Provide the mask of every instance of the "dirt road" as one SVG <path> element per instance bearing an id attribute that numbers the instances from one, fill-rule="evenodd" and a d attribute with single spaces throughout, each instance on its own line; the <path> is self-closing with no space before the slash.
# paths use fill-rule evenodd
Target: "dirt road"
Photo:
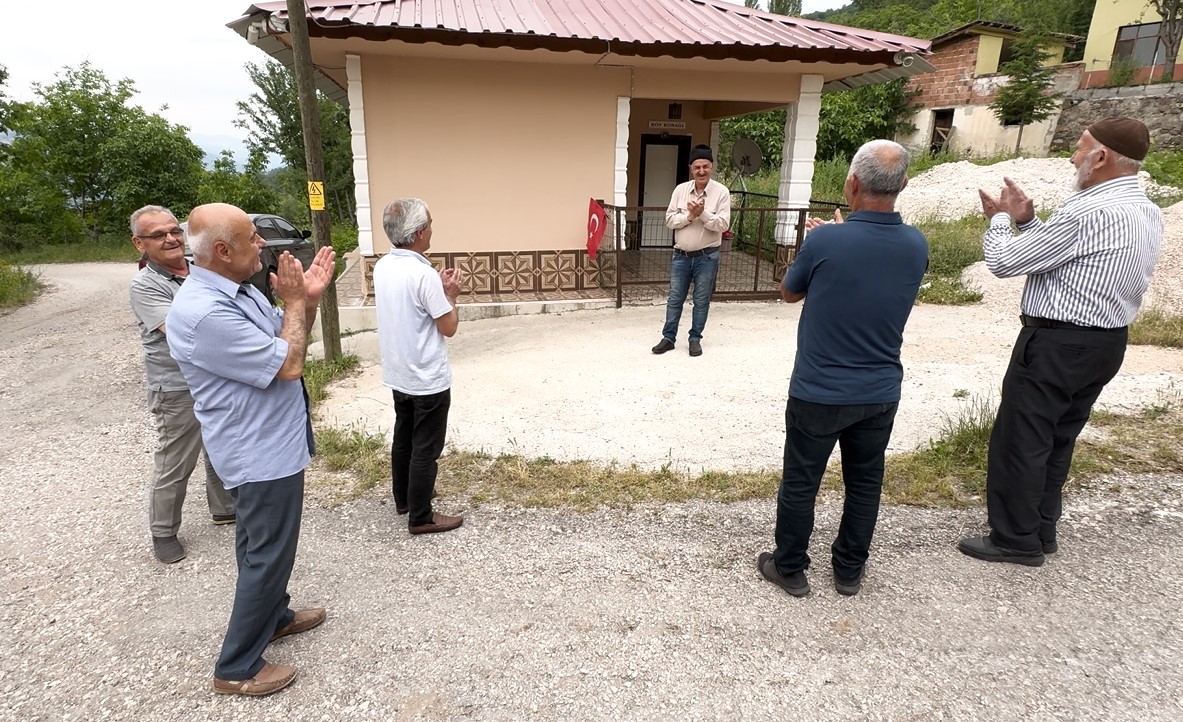
<path id="1" fill-rule="evenodd" d="M 443 499 L 442 509 L 467 513 L 464 529 L 436 538 L 410 537 L 380 493 L 334 509 L 307 507 L 292 591 L 295 605 L 328 606 L 330 618 L 321 629 L 274 643 L 267 658 L 296 665 L 300 675 L 289 690 L 261 700 L 221 698 L 209 692 L 209 678 L 228 616 L 234 579 L 233 530 L 209 524 L 200 493 L 190 493 L 181 534 L 190 556 L 178 565 L 161 566 L 151 556 L 144 505 L 154 435 L 141 399 L 138 340 L 127 308 L 126 285 L 133 270 L 120 265 L 88 264 L 44 269 L 53 290 L 33 305 L 0 319 L 0 720 L 474 720 L 1093 719 L 1174 720 L 1183 715 L 1183 613 L 1177 597 L 1177 549 L 1183 526 L 1183 478 L 1120 479 L 1072 498 L 1062 527 L 1061 552 L 1040 569 L 983 564 L 956 553 L 955 539 L 981 528 L 983 513 L 884 508 L 864 593 L 841 599 L 830 588 L 827 547 L 837 525 L 834 505 L 819 508 L 811 597 L 795 600 L 758 578 L 752 559 L 770 545 L 774 510 L 770 499 L 730 505 L 691 503 L 580 515 L 560 511 L 508 510 Z"/>

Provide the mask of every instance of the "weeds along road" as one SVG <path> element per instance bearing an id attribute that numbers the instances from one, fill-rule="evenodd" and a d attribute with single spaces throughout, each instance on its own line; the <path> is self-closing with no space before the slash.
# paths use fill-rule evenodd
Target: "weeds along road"
<path id="1" fill-rule="evenodd" d="M 308 505 L 291 593 L 297 606 L 327 606 L 330 619 L 316 631 L 275 642 L 267 658 L 297 666 L 298 678 L 290 689 L 261 700 L 214 697 L 208 682 L 229 611 L 234 580 L 233 529 L 209 524 L 200 490 L 191 489 L 181 534 L 190 556 L 178 565 L 161 566 L 151 556 L 144 504 L 154 433 L 141 399 L 139 346 L 125 298 L 130 266 L 92 264 L 43 268 L 52 290 L 32 306 L 0 316 L 0 695 L 2 720 L 474 720 L 1091 719 L 1172 720 L 1180 717 L 1183 616 L 1177 595 L 1178 541 L 1183 528 L 1183 478 L 1124 478 L 1072 497 L 1061 533 L 1061 552 L 1039 569 L 989 565 L 957 554 L 954 542 L 983 524 L 982 510 L 884 509 L 864 591 L 855 598 L 839 598 L 830 585 L 827 546 L 835 531 L 837 504 L 819 507 L 811 596 L 799 600 L 758 579 L 753 557 L 771 545 L 772 499 L 722 506 L 700 502 L 578 515 L 560 510 L 512 510 L 441 499 L 467 512 L 464 529 L 434 538 L 410 537 L 379 493 L 333 509 Z"/>

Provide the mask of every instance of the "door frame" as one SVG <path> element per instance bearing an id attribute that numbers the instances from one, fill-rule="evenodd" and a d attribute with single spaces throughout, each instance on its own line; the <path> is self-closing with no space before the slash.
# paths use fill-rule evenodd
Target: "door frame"
<path id="1" fill-rule="evenodd" d="M 641 134 L 639 160 L 638 193 L 638 206 L 668 206 L 670 198 L 660 199 L 655 203 L 645 198 L 646 158 L 648 145 L 667 145 L 678 146 L 678 156 L 675 181 L 676 186 L 689 180 L 689 158 L 692 142 L 692 135 L 673 135 L 664 132 L 659 134 Z M 639 233 L 636 242 L 636 247 L 643 248 L 641 235 L 644 231 L 644 212 L 638 212 L 637 228 Z M 673 246 L 673 234 L 671 230 L 669 246 Z M 664 223 L 664 211 L 662 217 Z"/>

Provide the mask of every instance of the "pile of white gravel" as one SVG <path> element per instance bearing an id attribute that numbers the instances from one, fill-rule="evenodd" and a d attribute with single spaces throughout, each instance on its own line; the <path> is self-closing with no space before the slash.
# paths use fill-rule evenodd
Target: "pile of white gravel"
<path id="1" fill-rule="evenodd" d="M 991 165 L 983 166 L 966 161 L 941 164 L 911 179 L 897 200 L 897 207 L 907 222 L 913 223 L 926 220 L 954 220 L 981 213 L 978 189 L 983 188 L 995 193 L 1002 189 L 1004 176 L 1016 181 L 1034 202 L 1037 210 L 1055 208 L 1074 192 L 1075 167 L 1065 158 L 1018 158 Z M 1149 195 L 1166 195 L 1183 191 L 1155 183 L 1146 172 L 1139 174 Z"/>
<path id="2" fill-rule="evenodd" d="M 1162 251 L 1155 270 L 1143 308 L 1160 310 L 1167 313 L 1183 315 L 1183 201 L 1163 210 L 1163 217 L 1165 230 Z"/>

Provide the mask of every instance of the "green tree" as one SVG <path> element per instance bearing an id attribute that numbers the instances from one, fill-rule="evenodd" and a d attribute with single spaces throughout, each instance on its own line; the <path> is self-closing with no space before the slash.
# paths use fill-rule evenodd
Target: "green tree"
<path id="1" fill-rule="evenodd" d="M 1012 59 L 1000 66 L 1000 71 L 1010 78 L 1000 87 L 989 107 L 1003 124 L 1019 126 L 1014 156 L 1018 156 L 1025 125 L 1049 118 L 1056 110 L 1061 94 L 1048 92 L 1054 80 L 1054 71 L 1043 64 L 1049 56 L 1046 37 L 1039 34 L 1026 34 L 1015 41 L 1012 48 Z"/>
<path id="2" fill-rule="evenodd" d="M 6 169 L 27 184 L 27 194 L 34 209 L 56 197 L 67 211 L 75 215 L 95 240 L 103 232 L 122 228 L 133 209 L 148 202 L 168 205 L 181 210 L 189 208 L 200 175 L 202 151 L 188 139 L 185 129 L 128 103 L 136 90 L 128 78 L 114 83 L 87 62 L 75 68 L 65 68 L 51 85 L 33 85 L 36 101 L 11 105 L 9 122 L 14 137 L 5 155 Z"/>
<path id="3" fill-rule="evenodd" d="M 864 142 L 875 139 L 893 139 L 897 134 L 916 130 L 909 120 L 915 112 L 908 104 L 914 94 L 906 91 L 905 81 L 902 79 L 822 96 L 816 154 L 819 159 L 850 158 Z"/>
<path id="4" fill-rule="evenodd" d="M 7 115 L 7 107 L 6 95 L 2 87 L 7 83 L 8 71 L 4 66 L 0 66 L 0 133 L 7 131 L 6 119 Z"/>
<path id="5" fill-rule="evenodd" d="M 801 16 L 801 0 L 766 0 L 762 8 L 759 0 L 744 0 L 745 7 L 755 9 L 763 9 L 771 13 L 796 17 Z"/>
<path id="6" fill-rule="evenodd" d="M 205 172 L 197 191 L 196 203 L 200 204 L 216 202 L 230 203 L 250 212 L 276 212 L 280 203 L 279 195 L 266 180 L 266 158 L 262 151 L 256 148 L 250 150 L 246 164 L 240 173 L 238 169 L 232 151 L 224 150 L 211 169 Z"/>
<path id="7" fill-rule="evenodd" d="M 294 75 L 290 69 L 280 63 L 270 60 L 263 64 L 248 63 L 244 68 L 257 89 L 244 101 L 238 101 L 239 118 L 234 123 L 249 132 L 248 147 L 269 154 L 279 155 L 285 166 L 304 173 L 306 167 L 298 96 Z M 318 96 L 318 106 L 324 151 L 327 207 L 340 219 L 347 221 L 355 218 L 356 204 L 354 193 L 353 161 L 348 114 L 343 107 L 323 96 Z M 304 196 L 303 175 L 296 186 L 289 188 L 289 192 Z"/>

